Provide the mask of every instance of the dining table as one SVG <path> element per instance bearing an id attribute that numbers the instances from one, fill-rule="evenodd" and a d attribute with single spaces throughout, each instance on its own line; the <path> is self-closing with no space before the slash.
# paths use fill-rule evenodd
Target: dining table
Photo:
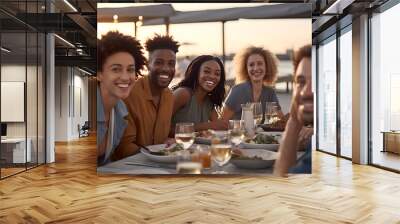
<path id="1" fill-rule="evenodd" d="M 163 163 L 155 162 L 146 157 L 142 152 L 136 154 L 117 161 L 112 162 L 97 168 L 97 172 L 100 174 L 116 174 L 139 175 L 165 175 L 178 174 L 176 170 L 176 163 Z M 216 171 L 223 171 L 226 173 L 217 175 L 261 175 L 272 174 L 273 170 L 273 166 L 267 168 L 259 169 L 249 169 L 239 168 L 234 165 L 230 162 L 226 163 L 223 167 L 218 167 L 216 163 L 212 160 L 211 168 L 207 169 L 202 169 L 202 174 L 211 174 Z M 297 152 L 297 158 L 304 154 L 304 152 Z"/>

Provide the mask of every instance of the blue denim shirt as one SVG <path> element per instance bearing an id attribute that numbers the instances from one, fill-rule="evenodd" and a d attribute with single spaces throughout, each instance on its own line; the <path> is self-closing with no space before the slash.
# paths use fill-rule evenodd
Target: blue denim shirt
<path id="1" fill-rule="evenodd" d="M 117 104 L 114 107 L 114 133 L 111 152 L 110 156 L 118 145 L 122 137 L 127 126 L 127 120 L 125 119 L 128 113 L 126 106 L 122 100 L 118 100 Z M 106 126 L 104 108 L 103 100 L 101 96 L 99 86 L 97 89 L 97 146 L 99 146 L 104 140 L 106 134 L 109 128 Z M 110 158 L 105 158 L 104 159 L 105 155 L 98 155 L 97 159 L 98 166 L 100 166 L 110 162 Z"/>
<path id="2" fill-rule="evenodd" d="M 312 170 L 312 143 L 310 140 L 309 143 L 308 143 L 304 154 L 297 160 L 297 164 L 289 170 L 289 173 L 306 174 L 311 174 Z"/>

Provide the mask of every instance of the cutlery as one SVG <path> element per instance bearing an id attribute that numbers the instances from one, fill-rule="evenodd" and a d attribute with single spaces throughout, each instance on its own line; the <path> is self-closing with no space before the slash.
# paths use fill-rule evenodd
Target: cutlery
<path id="1" fill-rule="evenodd" d="M 135 142 L 131 142 L 133 143 L 147 151 L 148 153 L 153 155 L 164 156 L 164 153 L 160 152 L 155 152 L 150 150 L 150 149 L 145 146 Z"/>

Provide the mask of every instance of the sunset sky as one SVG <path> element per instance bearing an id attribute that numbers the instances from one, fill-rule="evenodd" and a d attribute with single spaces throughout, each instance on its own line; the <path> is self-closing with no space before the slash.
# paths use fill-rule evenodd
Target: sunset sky
<path id="1" fill-rule="evenodd" d="M 229 21 L 225 23 L 225 32 L 226 54 L 234 53 L 243 48 L 250 45 L 262 46 L 276 53 L 285 53 L 287 49 L 297 48 L 303 45 L 311 43 L 311 18 L 309 19 L 277 19 L 247 20 Z M 181 43 L 191 43 L 181 47 L 178 56 L 208 54 L 222 54 L 222 27 L 221 22 L 213 22 L 211 23 L 171 24 L 170 27 L 170 33 L 175 39 Z M 209 3 L 205 4 L 197 3 L 173 3 L 174 10 L 187 11 L 248 6 L 264 5 L 266 3 Z M 134 23 L 99 23 L 97 29 L 97 35 L 99 39 L 104 34 L 111 30 L 117 30 L 125 34 L 130 35 L 134 34 Z M 144 26 L 138 27 L 138 34 L 137 38 L 143 43 L 146 38 L 154 36 L 154 33 L 165 33 L 165 25 L 158 25 L 156 26 Z M 150 3 L 98 3 L 98 7 L 119 7 L 148 5 Z"/>

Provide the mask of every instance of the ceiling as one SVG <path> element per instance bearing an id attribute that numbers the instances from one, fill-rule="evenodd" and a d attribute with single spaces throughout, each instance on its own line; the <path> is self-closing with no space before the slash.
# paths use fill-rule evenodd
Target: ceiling
<path id="1" fill-rule="evenodd" d="M 350 24 L 351 24 L 353 17 L 369 11 L 373 11 L 375 9 L 388 1 L 389 0 L 317 0 L 314 2 L 315 6 L 313 13 L 313 22 L 312 26 L 313 41 L 314 44 L 336 32 L 337 29 L 341 29 Z"/>
<path id="2" fill-rule="evenodd" d="M 2 32 L 2 46 L 12 50 L 6 57 L 2 57 L 2 61 L 19 62 L 24 63 L 26 54 L 29 60 L 36 55 L 37 48 L 36 33 L 52 32 L 57 34 L 60 38 L 55 38 L 55 42 L 56 66 L 61 65 L 78 66 L 92 72 L 94 74 L 96 70 L 96 28 L 97 24 L 96 17 L 96 11 L 97 1 L 93 0 L 68 0 L 69 5 L 62 0 L 47 0 L 47 6 L 46 1 L 6 0 L 0 0 L 0 25 Z M 74 47 L 62 40 L 63 39 L 74 45 Z M 2 56 L 6 55 L 3 50 Z M 39 50 L 44 46 L 40 45 Z"/>

